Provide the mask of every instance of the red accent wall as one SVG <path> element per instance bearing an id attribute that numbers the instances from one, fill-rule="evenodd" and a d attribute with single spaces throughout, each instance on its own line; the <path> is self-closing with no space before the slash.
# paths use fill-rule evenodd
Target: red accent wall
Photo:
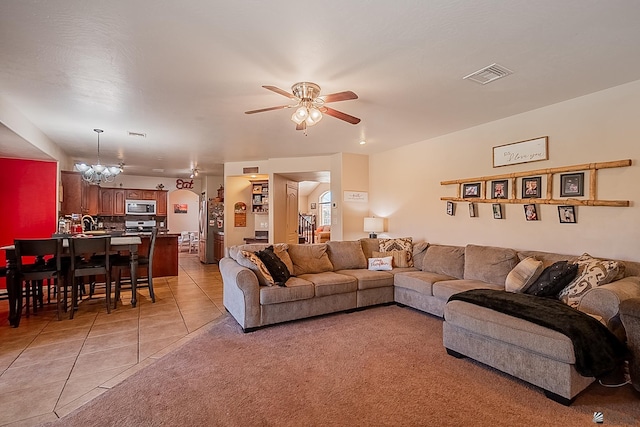
<path id="1" fill-rule="evenodd" d="M 48 238 L 56 231 L 58 205 L 56 200 L 57 180 L 57 162 L 52 162 L 16 159 L 0 158 L 0 246 L 11 245 L 16 238 Z M 4 251 L 0 251 L 0 265 L 4 266 L 6 262 Z M 3 277 L 0 281 L 0 287 L 5 288 L 5 280 Z"/>

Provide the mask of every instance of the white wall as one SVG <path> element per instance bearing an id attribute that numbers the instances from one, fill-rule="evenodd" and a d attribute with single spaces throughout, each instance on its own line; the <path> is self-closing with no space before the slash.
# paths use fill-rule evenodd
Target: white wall
<path id="1" fill-rule="evenodd" d="M 388 234 L 395 237 L 408 236 L 436 243 L 462 245 L 469 243 L 541 250 L 570 254 L 588 252 L 593 255 L 640 261 L 639 243 L 640 239 L 640 169 L 637 163 L 640 152 L 640 81 L 631 83 L 429 140 L 370 156 L 369 179 L 371 214 L 388 218 Z M 493 220 L 490 204 L 478 204 L 479 217 L 469 218 L 467 203 L 457 203 L 455 217 L 446 215 L 446 203 L 439 197 L 456 195 L 456 186 L 440 186 L 441 181 L 588 163 L 628 159 L 634 160 L 631 167 L 598 171 L 598 199 L 631 200 L 631 207 L 577 207 L 578 224 L 559 224 L 556 205 L 538 205 L 541 221 L 525 221 L 522 204 L 503 204 L 505 220 Z M 549 160 L 497 168 L 492 168 L 492 147 L 549 135 Z"/>
<path id="2" fill-rule="evenodd" d="M 184 231 L 189 231 L 198 232 L 199 228 L 199 196 L 194 192 L 187 190 L 177 190 L 169 192 L 168 197 L 169 201 L 167 221 L 168 221 L 167 227 L 171 233 L 180 233 Z M 174 213 L 174 204 L 187 204 L 187 213 Z"/>

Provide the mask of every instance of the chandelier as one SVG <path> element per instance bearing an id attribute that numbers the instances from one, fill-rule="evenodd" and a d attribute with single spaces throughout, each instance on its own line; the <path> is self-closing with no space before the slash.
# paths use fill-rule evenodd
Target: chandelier
<path id="1" fill-rule="evenodd" d="M 90 166 L 84 163 L 76 163 L 75 168 L 82 173 L 81 174 L 84 180 L 92 184 L 98 185 L 103 182 L 113 182 L 116 176 L 122 172 L 123 172 L 123 167 L 122 163 L 117 166 L 105 166 L 100 163 L 100 139 L 99 141 L 100 134 L 104 132 L 102 129 L 92 129 L 98 134 L 97 157 L 97 164 Z"/>

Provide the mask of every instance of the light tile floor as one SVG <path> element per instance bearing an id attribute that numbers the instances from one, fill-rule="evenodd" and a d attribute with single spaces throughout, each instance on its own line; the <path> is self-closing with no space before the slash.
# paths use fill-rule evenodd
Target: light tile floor
<path id="1" fill-rule="evenodd" d="M 11 328 L 7 321 L 8 303 L 0 300 L 0 425 L 33 426 L 59 418 L 81 406 L 190 339 L 205 325 L 221 316 L 224 311 L 222 300 L 222 282 L 217 264 L 204 265 L 200 263 L 197 255 L 180 254 L 178 276 L 154 279 L 156 303 L 152 303 L 147 288 L 139 289 L 137 308 L 130 305 L 131 291 L 123 291 L 118 308 L 107 315 L 104 295 L 95 295 L 91 300 L 85 299 L 80 305 L 73 319 L 57 320 L 55 304 L 45 305 L 45 309 L 26 319 L 23 314 L 19 328 Z"/>

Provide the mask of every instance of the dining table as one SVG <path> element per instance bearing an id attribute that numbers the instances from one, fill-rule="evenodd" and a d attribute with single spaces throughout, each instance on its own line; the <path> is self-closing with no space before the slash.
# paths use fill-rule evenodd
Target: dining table
<path id="1" fill-rule="evenodd" d="M 17 271 L 17 263 L 15 245 L 9 245 L 0 247 L 5 252 L 6 258 L 6 281 L 7 293 L 9 304 L 9 322 L 11 327 L 18 327 L 21 319 L 22 305 L 23 294 L 21 280 Z M 110 236 L 110 249 L 115 252 L 125 251 L 129 251 L 130 257 L 132 297 L 131 302 L 133 308 L 137 303 L 137 293 L 136 289 L 137 283 L 138 245 L 142 242 L 140 236 Z M 78 235 L 74 236 L 54 235 L 53 239 L 63 239 L 63 255 L 69 256 L 69 238 L 96 238 L 92 236 Z"/>

